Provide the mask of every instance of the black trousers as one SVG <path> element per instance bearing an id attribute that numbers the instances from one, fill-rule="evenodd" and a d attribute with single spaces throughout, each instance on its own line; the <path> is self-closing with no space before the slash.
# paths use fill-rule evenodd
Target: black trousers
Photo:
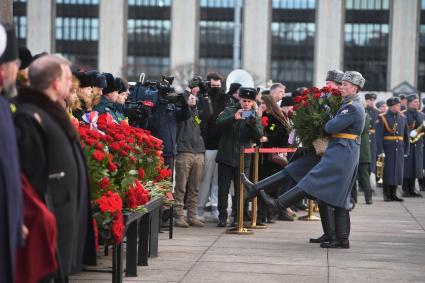
<path id="1" fill-rule="evenodd" d="M 239 167 L 235 167 L 227 165 L 222 163 L 218 163 L 218 204 L 219 220 L 226 221 L 228 216 L 227 210 L 228 206 L 228 196 L 231 183 L 233 180 L 235 197 L 233 199 L 236 201 L 232 201 L 232 212 L 236 215 L 239 199 L 240 176 Z M 244 173 L 249 175 L 249 167 L 245 167 Z"/>

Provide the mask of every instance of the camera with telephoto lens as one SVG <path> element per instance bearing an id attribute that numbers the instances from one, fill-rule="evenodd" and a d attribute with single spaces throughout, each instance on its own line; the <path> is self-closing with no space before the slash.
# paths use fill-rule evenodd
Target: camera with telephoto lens
<path id="1" fill-rule="evenodd" d="M 204 79 L 200 76 L 196 76 L 196 77 L 189 81 L 189 83 L 188 87 L 191 89 L 196 88 L 194 87 L 199 87 L 199 94 L 203 96 L 204 97 L 208 96 L 208 90 L 209 90 L 211 85 L 209 80 L 202 80 Z"/>

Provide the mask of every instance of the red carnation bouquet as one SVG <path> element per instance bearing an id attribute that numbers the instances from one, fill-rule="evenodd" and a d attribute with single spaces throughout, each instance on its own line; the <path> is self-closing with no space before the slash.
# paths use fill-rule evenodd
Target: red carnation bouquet
<path id="1" fill-rule="evenodd" d="M 164 167 L 164 161 L 162 157 L 162 141 L 150 135 L 149 131 L 129 126 L 126 122 L 118 124 L 107 118 L 107 114 L 101 114 L 97 122 L 97 129 L 91 124 L 80 124 L 78 128 L 84 153 L 88 167 L 91 190 L 93 213 L 99 236 L 106 243 L 114 242 L 119 243 L 122 239 L 125 227 L 123 213 L 145 210 L 143 205 L 156 195 L 150 193 L 159 181 L 159 186 L 164 189 L 162 196 L 166 196 L 167 190 L 171 191 L 172 186 L 170 181 L 171 171 Z"/>
<path id="2" fill-rule="evenodd" d="M 304 91 L 301 96 L 294 97 L 295 106 L 294 107 L 295 114 L 293 117 L 293 122 L 299 144 L 304 147 L 311 147 L 317 139 L 326 139 L 328 136 L 324 129 L 325 125 L 330 119 L 330 114 L 335 115 L 339 108 L 340 108 L 342 99 L 339 90 L 328 86 L 321 88 L 313 87 Z"/>

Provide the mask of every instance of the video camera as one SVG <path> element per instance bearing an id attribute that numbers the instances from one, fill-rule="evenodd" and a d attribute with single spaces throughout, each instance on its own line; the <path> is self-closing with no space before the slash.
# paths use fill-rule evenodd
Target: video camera
<path id="1" fill-rule="evenodd" d="M 147 126 L 148 120 L 151 116 L 153 108 L 160 104 L 171 104 L 182 105 L 186 103 L 182 94 L 177 94 L 172 86 L 174 77 L 170 76 L 164 76 L 158 81 L 149 81 L 151 80 L 144 81 L 144 74 L 142 74 L 139 80 L 134 87 L 130 89 L 130 94 L 126 102 L 125 107 L 127 110 L 125 114 L 129 119 L 130 125 L 141 128 L 146 128 Z"/>
<path id="2" fill-rule="evenodd" d="M 200 76 L 196 76 L 196 77 L 189 81 L 189 83 L 188 87 L 191 89 L 196 88 L 194 87 L 199 87 L 200 91 L 199 92 L 203 97 L 208 96 L 208 91 L 210 88 L 210 81 L 206 80 L 202 80 L 204 79 Z"/>

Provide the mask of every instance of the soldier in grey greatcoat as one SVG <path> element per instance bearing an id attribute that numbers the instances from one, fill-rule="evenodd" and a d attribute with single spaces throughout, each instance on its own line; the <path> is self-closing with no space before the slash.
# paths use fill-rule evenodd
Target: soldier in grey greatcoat
<path id="1" fill-rule="evenodd" d="M 415 191 L 415 184 L 416 178 L 423 178 L 423 141 L 421 136 L 419 139 L 420 132 L 423 131 L 425 115 L 419 111 L 420 106 L 419 97 L 417 94 L 412 94 L 407 97 L 407 110 L 405 113 L 406 118 L 411 140 L 410 149 L 408 156 L 404 158 L 404 164 L 403 197 L 422 197 L 422 195 Z"/>
<path id="2" fill-rule="evenodd" d="M 325 131 L 330 134 L 332 138 L 325 153 L 318 164 L 310 170 L 308 174 L 300 180 L 296 186 L 281 196 L 277 199 L 272 199 L 263 191 L 259 191 L 260 194 L 271 209 L 277 210 L 286 208 L 301 198 L 307 197 L 314 198 L 334 207 L 335 221 L 335 233 L 336 239 L 329 242 L 322 243 L 320 247 L 327 248 L 349 248 L 350 219 L 348 210 L 350 203 L 350 192 L 356 176 L 359 159 L 360 149 L 360 135 L 363 130 L 365 119 L 365 114 L 364 109 L 360 102 L 358 92 L 364 85 L 365 80 L 360 73 L 353 71 L 346 71 L 342 79 L 342 84 L 340 89 L 343 100 L 342 104 L 336 115 L 325 124 Z"/>
<path id="3" fill-rule="evenodd" d="M 303 147 L 298 149 L 294 156 L 286 167 L 278 172 L 260 181 L 256 184 L 251 183 L 247 177 L 242 173 L 241 179 L 244 184 L 247 191 L 253 197 L 256 195 L 258 190 L 264 190 L 273 189 L 277 187 L 287 188 L 291 188 L 298 182 L 315 166 L 320 162 L 321 156 L 316 155 L 314 148 L 307 148 Z M 323 202 L 318 201 L 319 211 L 324 234 L 317 238 L 312 238 L 308 241 L 311 243 L 321 243 L 331 241 L 335 239 L 334 209 Z M 344 74 L 342 71 L 333 69 L 327 72 L 326 81 L 326 86 L 338 89 L 341 84 Z"/>
<path id="4" fill-rule="evenodd" d="M 406 117 L 400 113 L 401 104 L 399 97 L 393 97 L 387 100 L 387 103 L 390 108 L 385 114 L 381 114 L 379 123 L 377 125 L 376 131 L 377 153 L 379 155 L 383 153 L 384 157 L 383 188 L 385 201 L 404 201 L 396 195 L 396 190 L 398 185 L 402 185 L 404 169 L 404 155 L 409 153 L 409 136 Z"/>

